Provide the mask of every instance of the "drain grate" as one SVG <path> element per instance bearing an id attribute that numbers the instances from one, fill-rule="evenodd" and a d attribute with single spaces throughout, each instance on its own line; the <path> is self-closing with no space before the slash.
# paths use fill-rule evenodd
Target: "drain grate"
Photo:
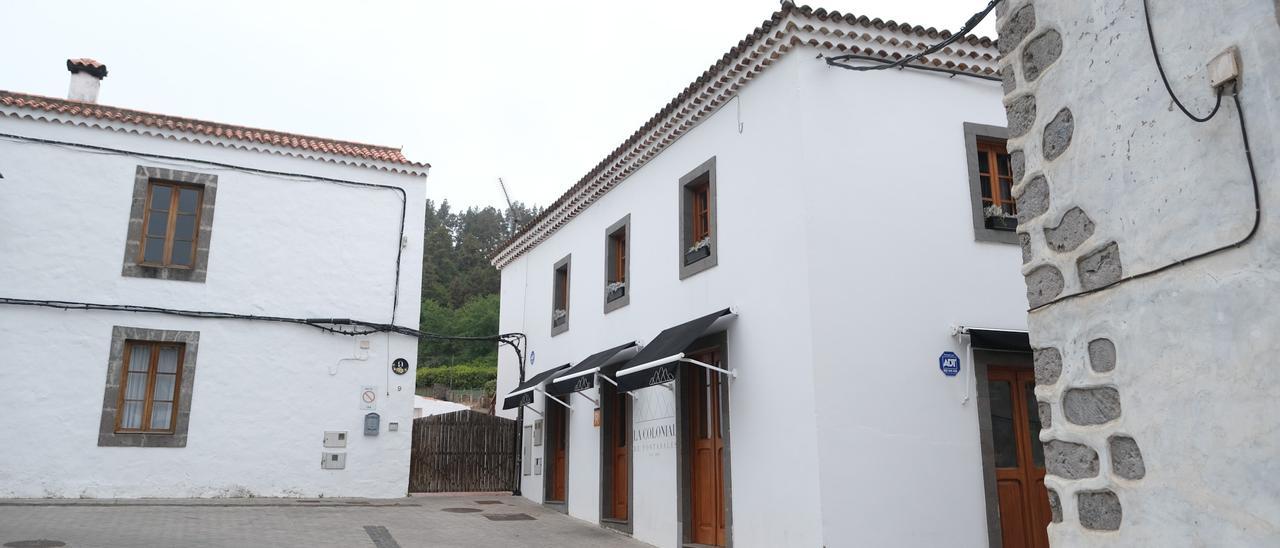
<path id="1" fill-rule="evenodd" d="M 24 540 L 8 542 L 2 545 L 6 548 L 53 548 L 67 546 L 64 542 L 54 540 L 42 539 L 35 540 Z"/>
<path id="2" fill-rule="evenodd" d="M 474 503 L 482 505 L 489 505 L 502 504 L 502 501 L 492 500 L 478 500 Z"/>
<path id="3" fill-rule="evenodd" d="M 457 508 L 445 508 L 441 510 L 445 512 L 458 513 L 474 513 L 483 511 L 477 508 L 470 508 L 461 507 Z"/>
<path id="4" fill-rule="evenodd" d="M 295 502 L 302 503 L 320 503 L 323 501 L 316 499 L 299 499 Z"/>
<path id="5" fill-rule="evenodd" d="M 353 501 L 344 501 L 344 504 L 351 505 L 368 505 L 371 503 L 368 501 L 362 501 L 357 500 Z"/>
<path id="6" fill-rule="evenodd" d="M 512 513 L 510 514 L 487 514 L 483 515 L 490 520 L 495 521 L 512 521 L 533 520 L 537 519 L 525 513 Z"/>

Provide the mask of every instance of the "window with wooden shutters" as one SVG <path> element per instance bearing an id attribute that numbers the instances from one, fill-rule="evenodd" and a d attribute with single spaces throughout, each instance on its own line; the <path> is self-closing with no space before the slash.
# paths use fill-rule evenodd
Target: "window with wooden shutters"
<path id="1" fill-rule="evenodd" d="M 159 181 L 150 181 L 143 223 L 145 228 L 140 248 L 139 264 L 146 266 L 181 268 L 193 268 L 198 237 L 199 217 L 202 198 L 202 188 Z"/>
<path id="2" fill-rule="evenodd" d="M 185 347 L 181 344 L 140 341 L 126 341 L 124 361 L 125 365 L 121 380 L 120 400 L 116 420 L 116 432 L 161 433 L 172 433 L 176 422 L 177 404 L 180 397 L 182 363 Z"/>

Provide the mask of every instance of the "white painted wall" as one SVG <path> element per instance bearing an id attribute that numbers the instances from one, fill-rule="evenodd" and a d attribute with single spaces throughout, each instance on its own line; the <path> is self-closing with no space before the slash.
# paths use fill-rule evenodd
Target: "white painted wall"
<path id="1" fill-rule="evenodd" d="M 1280 106 L 1280 20 L 1274 0 L 1227 0 L 1210 4 L 1150 0 L 1151 17 L 1162 60 L 1174 90 L 1193 113 L 1208 114 L 1214 100 L 1204 65 L 1227 46 L 1239 47 L 1243 79 L 1240 94 L 1261 193 L 1261 223 L 1255 237 L 1243 246 L 1032 313 L 1030 323 L 1033 344 L 1061 349 L 1064 370 L 1057 384 L 1036 388 L 1037 397 L 1054 408 L 1053 426 L 1041 437 L 1085 444 L 1097 451 L 1102 465 L 1097 477 L 1078 480 L 1049 476 L 1045 484 L 1060 493 L 1063 520 L 1048 527 L 1054 546 L 1214 545 L 1219 546 L 1280 546 L 1280 439 L 1275 432 L 1280 370 L 1275 367 L 1280 319 L 1276 312 L 1280 265 L 1278 134 Z M 1026 150 L 1028 176 L 1041 171 L 1048 179 L 1052 198 L 1042 222 L 1051 227 L 1071 207 L 1081 207 L 1098 226 L 1078 252 L 1088 252 L 1111 240 L 1119 244 L 1124 276 L 1139 274 L 1240 239 L 1251 230 L 1255 210 L 1236 106 L 1228 95 L 1213 121 L 1193 123 L 1173 106 L 1153 64 L 1140 2 L 1034 2 L 1037 34 L 1047 28 L 1063 29 L 1062 56 L 1033 84 L 1023 82 L 1016 93 L 1034 93 L 1040 115 L 1026 137 L 1013 144 Z M 1117 420 L 1098 426 L 1070 425 L 1061 408 L 1066 389 L 1110 385 L 1119 391 L 1122 412 Z M 1091 531 L 1082 526 L 1075 493 L 1102 489 L 1114 491 L 1122 507 L 1122 520 L 1117 531 Z M 1044 162 L 1040 146 L 1042 125 L 1062 107 L 1070 107 L 1076 124 L 1071 144 L 1058 159 Z M 1146 476 L 1135 481 L 1112 474 L 1107 439 L 1113 434 L 1132 436 L 1141 451 Z M 1057 254 L 1034 240 L 1034 263 L 1058 266 L 1067 282 L 1063 295 L 1079 292 L 1073 253 Z M 1118 358 L 1114 371 L 1104 374 L 1090 370 L 1086 344 L 1099 336 L 1113 340 Z"/>
<path id="2" fill-rule="evenodd" d="M 741 315 L 728 329 L 728 363 L 741 374 L 731 385 L 730 427 L 733 542 L 735 546 L 831 546 L 891 544 L 907 535 L 935 545 L 984 545 L 986 538 L 976 403 L 959 404 L 969 378 L 947 379 L 936 368 L 942 350 L 965 351 L 948 331 L 956 323 L 1021 329 L 1026 305 L 1017 275 L 1019 249 L 1009 244 L 977 244 L 973 239 L 962 122 L 1002 124 L 999 83 L 904 72 L 858 74 L 828 68 L 802 47 L 760 74 L 730 102 L 534 249 L 503 269 L 501 330 L 525 332 L 537 357 L 529 375 L 629 340 L 647 342 L 662 329 L 732 305 Z M 713 155 L 717 158 L 719 265 L 681 282 L 677 271 L 678 179 Z M 659 546 L 678 546 L 680 534 L 675 439 L 665 444 L 634 444 L 634 537 Z M 599 518 L 599 429 L 591 426 L 591 404 L 575 396 L 570 443 L 569 514 L 592 522 Z M 603 315 L 605 228 L 628 213 L 631 217 L 630 305 Z M 571 252 L 573 257 L 569 332 L 550 338 L 552 264 Z M 639 390 L 635 427 L 675 422 L 672 394 L 661 387 Z M 510 391 L 517 384 L 515 357 L 501 353 L 498 392 Z M 542 476 L 525 476 L 524 495 L 541 501 Z M 957 265 L 945 274 L 935 268 L 939 260 Z M 922 525 L 920 507 L 938 511 Z"/>
<path id="3" fill-rule="evenodd" d="M 848 72 L 806 62 L 800 75 L 803 94 L 803 157 L 810 265 L 808 269 L 820 453 L 824 539 L 828 546 L 900 546 L 906 538 L 915 546 L 987 546 L 986 512 L 973 366 L 966 358 L 965 341 L 951 337 L 952 325 L 1025 329 L 1025 297 L 1018 270 L 1022 258 L 1017 245 L 974 241 L 963 123 L 1005 125 L 998 82 L 912 71 Z M 938 369 L 938 356 L 948 350 L 962 357 L 962 375 L 947 378 Z"/>
<path id="4" fill-rule="evenodd" d="M 803 210 L 793 206 L 800 198 L 788 192 L 796 180 L 791 161 L 800 151 L 777 136 L 792 133 L 796 111 L 791 107 L 799 55 L 771 67 L 742 91 L 743 132 L 738 134 L 736 108 L 724 108 L 681 139 L 541 245 L 503 270 L 502 331 L 525 331 L 537 357 L 529 375 L 629 340 L 650 341 L 661 329 L 731 306 L 742 313 L 729 330 L 729 362 L 742 373 L 732 386 L 732 431 L 735 543 L 746 546 L 809 546 L 821 544 L 817 459 L 811 376 L 806 368 L 785 365 L 808 363 L 807 300 L 804 260 Z M 634 457 L 634 537 L 661 546 L 676 546 L 679 538 L 675 438 L 638 443 Z M 678 278 L 678 179 L 713 156 L 717 158 L 719 266 L 682 281 Z M 591 427 L 591 404 L 575 396 L 570 458 L 569 513 L 593 522 L 599 515 L 599 429 Z M 605 229 L 626 214 L 631 214 L 630 305 L 603 315 Z M 554 262 L 573 253 L 569 332 L 550 338 L 551 275 Z M 664 387 L 639 390 L 635 427 L 675 423 L 673 398 Z M 515 358 L 504 351 L 500 358 L 499 392 L 509 391 L 515 384 Z M 523 486 L 526 495 L 540 501 L 542 477 L 528 476 Z M 795 257 L 795 261 L 779 261 L 780 254 Z M 777 222 L 760 223 L 762 214 Z M 781 469 L 795 470 L 795 474 L 779 475 Z M 775 405 L 781 394 L 789 404 Z M 543 409 L 541 397 L 532 406 Z M 537 416 L 526 412 L 526 422 Z"/>
<path id="5" fill-rule="evenodd" d="M 356 355 L 356 340 L 304 326 L 113 312 L 85 312 L 0 305 L 0 383 L 9 395 L 0 402 L 0 434 L 9 441 L 0 456 L 0 497 L 404 496 L 407 486 L 414 376 L 390 373 L 389 361 L 400 356 L 416 363 L 416 340 L 401 335 L 373 335 L 367 360 L 337 362 Z M 395 191 L 363 189 L 255 174 L 194 163 L 124 156 L 0 139 L 0 294 L 8 297 L 138 305 L 295 317 L 343 317 L 384 322 L 391 320 L 401 201 Z M 112 325 L 201 332 L 186 448 L 97 447 Z M 120 276 L 137 165 L 211 173 L 219 176 L 206 284 Z M 397 186 L 407 191 L 406 239 L 399 282 L 400 305 L 395 324 L 417 326 L 424 195 L 423 178 L 321 162 L 103 130 L 2 117 L 0 132 L 238 165 Z M 347 470 L 320 470 L 322 435 L 325 430 L 348 430 Z M 382 432 L 376 437 L 361 436 L 364 411 L 357 408 L 361 385 L 378 385 Z M 389 421 L 401 424 L 399 432 L 387 432 Z"/>

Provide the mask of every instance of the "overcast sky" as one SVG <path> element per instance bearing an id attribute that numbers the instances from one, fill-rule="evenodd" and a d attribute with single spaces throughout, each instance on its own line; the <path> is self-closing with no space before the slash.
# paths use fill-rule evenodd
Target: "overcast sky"
<path id="1" fill-rule="evenodd" d="M 430 163 L 429 196 L 461 206 L 502 204 L 498 176 L 507 182 L 515 200 L 544 205 L 554 200 L 710 65 L 779 7 L 775 0 L 528 1 L 322 1 L 220 0 L 216 2 L 50 1 L 6 0 L 0 42 L 0 89 L 65 97 L 68 77 L 64 59 L 90 56 L 108 65 L 99 103 L 235 124 L 399 147 L 412 159 Z M 826 0 L 817 7 L 953 30 L 986 5 L 986 0 Z M 977 31 L 994 38 L 994 14 Z"/>

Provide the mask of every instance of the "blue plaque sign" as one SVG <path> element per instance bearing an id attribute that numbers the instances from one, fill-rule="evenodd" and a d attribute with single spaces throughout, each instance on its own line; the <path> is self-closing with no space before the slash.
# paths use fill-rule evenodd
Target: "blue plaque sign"
<path id="1" fill-rule="evenodd" d="M 961 366 L 960 358 L 954 352 L 946 351 L 939 356 L 939 368 L 947 377 L 954 377 L 960 372 Z"/>

